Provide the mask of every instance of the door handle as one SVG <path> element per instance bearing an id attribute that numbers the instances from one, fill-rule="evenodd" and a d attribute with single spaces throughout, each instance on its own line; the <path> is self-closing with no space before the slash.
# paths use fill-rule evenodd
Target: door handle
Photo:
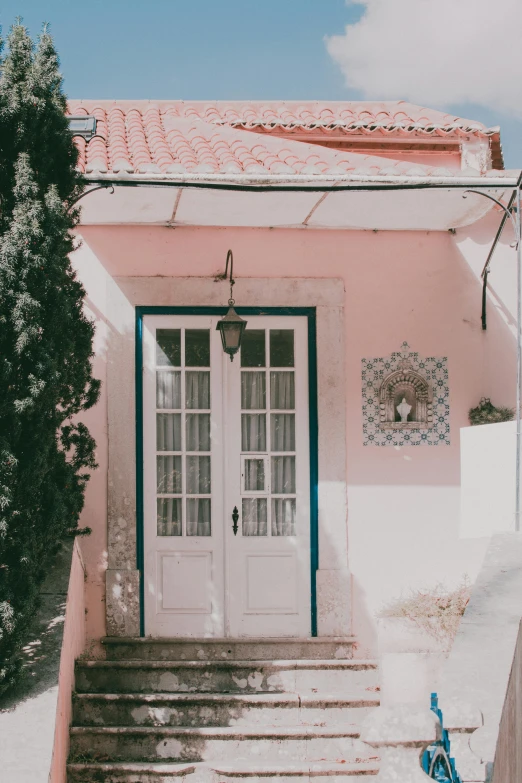
<path id="1" fill-rule="evenodd" d="M 233 526 L 232 527 L 234 535 L 237 535 L 238 530 L 238 526 L 239 514 L 237 506 L 235 506 L 232 513 Z"/>

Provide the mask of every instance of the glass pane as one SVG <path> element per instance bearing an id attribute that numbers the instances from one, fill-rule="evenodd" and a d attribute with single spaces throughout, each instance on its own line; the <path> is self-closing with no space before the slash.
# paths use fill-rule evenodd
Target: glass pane
<path id="1" fill-rule="evenodd" d="M 267 536 L 267 499 L 242 499 L 242 536 Z"/>
<path id="2" fill-rule="evenodd" d="M 158 329 L 156 333 L 156 364 L 160 366 L 181 366 L 181 329 Z"/>
<path id="3" fill-rule="evenodd" d="M 245 491 L 264 491 L 265 487 L 265 477 L 264 460 L 260 459 L 246 459 L 244 462 L 244 487 Z"/>
<path id="4" fill-rule="evenodd" d="M 185 376 L 186 380 L 186 395 L 185 406 L 189 409 L 210 409 L 210 372 L 201 372 L 187 371 Z"/>
<path id="5" fill-rule="evenodd" d="M 270 367 L 294 367 L 294 334 L 293 330 L 270 330 Z"/>
<path id="6" fill-rule="evenodd" d="M 271 414 L 271 452 L 295 451 L 295 414 Z"/>
<path id="7" fill-rule="evenodd" d="M 295 479 L 295 456 L 284 456 L 282 457 L 272 457 L 272 483 L 271 490 L 273 494 L 291 494 L 296 492 Z"/>
<path id="8" fill-rule="evenodd" d="M 186 414 L 186 451 L 211 451 L 210 426 L 210 414 Z"/>
<path id="9" fill-rule="evenodd" d="M 157 381 L 156 388 L 156 408 L 160 408 L 181 409 L 181 372 L 158 371 L 156 374 Z"/>
<path id="10" fill-rule="evenodd" d="M 291 499 L 272 499 L 271 504 L 271 528 L 272 536 L 292 536 L 296 535 L 295 523 L 296 513 L 296 501 L 294 497 Z"/>
<path id="11" fill-rule="evenodd" d="M 270 400 L 272 409 L 295 409 L 295 387 L 294 372 L 281 371 L 283 372 L 272 372 L 270 375 Z"/>
<path id="12" fill-rule="evenodd" d="M 187 536 L 211 536 L 211 500 L 200 498 L 188 498 L 186 501 L 186 532 Z"/>
<path id="13" fill-rule="evenodd" d="M 157 456 L 157 490 L 158 494 L 176 493 L 182 493 L 182 456 Z"/>
<path id="14" fill-rule="evenodd" d="M 241 372 L 241 406 L 243 410 L 262 410 L 266 408 L 266 372 Z"/>
<path id="15" fill-rule="evenodd" d="M 158 414 L 156 418 L 157 440 L 157 451 L 181 451 L 182 447 L 181 440 L 181 414 L 170 414 Z"/>
<path id="16" fill-rule="evenodd" d="M 191 495 L 198 494 L 210 494 L 211 490 L 211 458 L 208 456 L 186 456 L 186 492 Z"/>
<path id="17" fill-rule="evenodd" d="M 157 536 L 182 536 L 181 506 L 181 498 L 157 498 Z"/>
<path id="18" fill-rule="evenodd" d="M 243 335 L 241 347 L 241 367 L 262 367 L 266 366 L 265 355 L 265 330 L 246 329 Z"/>
<path id="19" fill-rule="evenodd" d="M 193 367 L 210 367 L 210 333 L 208 329 L 187 329 L 185 332 L 185 365 Z"/>
<path id="20" fill-rule="evenodd" d="M 262 452 L 266 451 L 266 414 L 242 414 L 242 452 Z"/>

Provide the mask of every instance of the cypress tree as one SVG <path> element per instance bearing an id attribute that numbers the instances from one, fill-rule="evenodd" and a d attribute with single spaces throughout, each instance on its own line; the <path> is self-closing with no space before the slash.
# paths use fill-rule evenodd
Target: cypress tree
<path id="1" fill-rule="evenodd" d="M 75 168 L 77 153 L 65 116 L 66 104 L 56 51 L 46 27 L 35 47 L 20 20 L 9 33 L 7 55 L 0 65 L 0 527 L 0 694 L 14 682 L 20 666 L 19 654 L 27 627 L 37 606 L 39 589 L 51 559 L 67 536 L 76 534 L 89 473 L 95 466 L 95 443 L 78 415 L 95 404 L 99 394 L 99 382 L 92 377 L 93 326 L 83 313 L 84 290 L 69 261 L 79 214 L 73 205 L 84 184 Z"/>

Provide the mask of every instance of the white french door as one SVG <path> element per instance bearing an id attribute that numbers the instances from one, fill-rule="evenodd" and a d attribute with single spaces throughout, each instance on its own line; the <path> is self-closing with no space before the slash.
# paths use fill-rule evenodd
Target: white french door
<path id="1" fill-rule="evenodd" d="M 249 316 L 241 350 L 232 363 L 224 353 L 216 327 L 219 316 L 145 316 L 143 334 L 143 416 L 145 633 L 156 637 L 310 636 L 310 542 L 307 321 L 305 317 L 277 316 Z"/>

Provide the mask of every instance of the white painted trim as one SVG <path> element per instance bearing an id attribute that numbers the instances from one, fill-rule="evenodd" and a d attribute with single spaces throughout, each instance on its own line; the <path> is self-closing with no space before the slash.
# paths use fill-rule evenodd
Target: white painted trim
<path id="1" fill-rule="evenodd" d="M 248 306 L 287 307 L 344 307 L 344 280 L 333 278 L 250 278 L 242 277 L 235 280 L 234 295 L 237 305 Z M 226 306 L 229 296 L 229 282 L 205 277 L 178 277 L 114 277 L 115 281 L 132 306 Z"/>
<path id="2" fill-rule="evenodd" d="M 230 185 L 256 186 L 285 185 L 297 185 L 308 188 L 331 186 L 331 190 L 335 190 L 337 185 L 353 185 L 355 189 L 360 184 L 390 186 L 402 185 L 427 186 L 442 185 L 448 189 L 479 186 L 483 188 L 514 188 L 518 180 L 519 170 L 515 170 L 518 175 L 510 177 L 507 172 L 491 173 L 487 177 L 477 172 L 476 176 L 450 175 L 437 176 L 385 175 L 378 176 L 352 173 L 344 175 L 340 174 L 303 175 L 247 174 L 239 174 L 233 175 L 216 173 L 208 174 L 158 175 L 149 174 L 145 175 L 134 174 L 122 176 L 108 172 L 95 172 L 86 175 L 86 180 L 95 183 L 106 181 L 115 183 L 126 182 L 154 187 L 155 183 L 173 183 L 173 187 L 190 186 L 191 183 Z"/>
<path id="3" fill-rule="evenodd" d="M 317 325 L 318 411 L 319 433 L 318 449 L 319 467 L 319 562 L 317 606 L 319 636 L 347 635 L 351 633 L 347 536 L 346 456 L 346 408 L 344 300 L 344 282 L 334 278 L 238 278 L 234 290 L 236 301 L 245 306 L 288 307 L 316 307 Z M 134 306 L 225 306 L 228 298 L 227 282 L 203 278 L 150 277 L 116 277 L 114 281 L 129 305 L 121 309 L 124 320 L 119 331 L 112 334 L 108 342 L 109 501 L 108 506 L 109 568 L 136 572 L 135 405 L 135 333 Z"/>

